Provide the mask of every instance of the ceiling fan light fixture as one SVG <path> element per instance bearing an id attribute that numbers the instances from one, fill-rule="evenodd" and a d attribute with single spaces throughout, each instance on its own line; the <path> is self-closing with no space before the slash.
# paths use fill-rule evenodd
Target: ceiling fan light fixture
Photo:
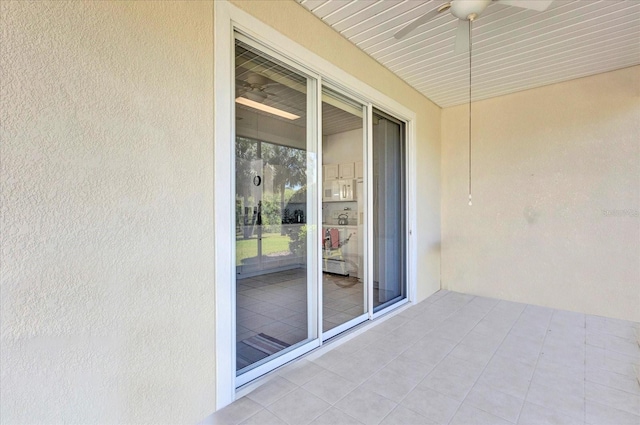
<path id="1" fill-rule="evenodd" d="M 450 9 L 452 14 L 456 17 L 460 19 L 467 20 L 471 20 L 475 19 L 491 4 L 492 0 L 452 0 Z"/>

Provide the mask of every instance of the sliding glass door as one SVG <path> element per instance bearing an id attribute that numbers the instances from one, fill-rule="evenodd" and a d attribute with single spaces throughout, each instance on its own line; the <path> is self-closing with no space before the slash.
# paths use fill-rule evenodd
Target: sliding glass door
<path id="1" fill-rule="evenodd" d="M 235 237 L 230 248 L 235 251 L 235 354 L 236 386 L 240 386 L 314 348 L 326 340 L 365 321 L 407 297 L 407 263 L 406 154 L 403 122 L 373 108 L 371 104 L 329 82 L 321 84 L 321 78 L 238 33 L 235 43 L 235 90 L 234 187 Z"/>
<path id="2" fill-rule="evenodd" d="M 376 312 L 406 298 L 406 224 L 407 220 L 406 207 L 406 165 L 404 131 L 404 123 L 380 111 L 374 109 L 373 114 L 372 160 L 373 190 L 373 240 L 373 310 Z"/>
<path id="3" fill-rule="evenodd" d="M 323 338 L 327 339 L 367 319 L 368 304 L 367 300 L 368 290 L 365 279 L 364 255 L 365 237 L 364 226 L 366 214 L 366 197 L 364 173 L 366 138 L 366 106 L 332 88 L 324 86 L 322 90 L 322 151 L 323 173 L 322 230 L 322 286 Z"/>
<path id="4" fill-rule="evenodd" d="M 314 133 L 316 80 L 302 74 L 292 67 L 264 53 L 248 43 L 238 40 L 235 45 L 236 111 L 235 167 L 236 339 L 236 369 L 240 384 L 263 372 L 252 372 L 273 360 L 285 355 L 318 338 L 317 323 L 317 258 L 319 246 L 316 233 L 308 230 L 317 220 L 316 150 L 317 137 Z"/>

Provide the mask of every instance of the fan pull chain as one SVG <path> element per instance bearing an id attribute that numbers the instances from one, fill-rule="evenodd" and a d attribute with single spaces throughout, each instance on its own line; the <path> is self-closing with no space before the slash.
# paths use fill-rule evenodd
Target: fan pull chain
<path id="1" fill-rule="evenodd" d="M 469 201 L 468 205 L 471 206 L 472 204 L 472 197 L 471 174 L 471 154 L 472 156 L 471 147 L 471 139 L 472 135 L 471 128 L 472 123 L 471 110 L 471 99 L 472 93 L 471 89 L 472 79 L 472 38 L 471 36 L 473 19 L 470 19 L 469 22 L 469 96 L 468 115 L 469 121 L 468 125 L 469 133 L 468 137 L 469 163 L 468 165 L 469 169 L 468 183 L 469 195 Z"/>

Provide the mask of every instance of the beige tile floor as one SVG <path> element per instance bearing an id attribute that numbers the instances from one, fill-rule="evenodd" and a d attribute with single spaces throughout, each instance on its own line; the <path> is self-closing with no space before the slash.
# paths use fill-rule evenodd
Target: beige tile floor
<path id="1" fill-rule="evenodd" d="M 293 425 L 316 424 L 513 424 L 534 425 L 547 424 L 640 425 L 640 389 L 635 370 L 640 364 L 640 350 L 637 340 L 640 324 L 636 323 L 444 291 L 440 291 L 421 303 L 411 307 L 320 356 L 314 354 L 294 362 L 263 379 L 264 384 L 207 419 L 205 423 L 224 424 L 288 424 Z"/>

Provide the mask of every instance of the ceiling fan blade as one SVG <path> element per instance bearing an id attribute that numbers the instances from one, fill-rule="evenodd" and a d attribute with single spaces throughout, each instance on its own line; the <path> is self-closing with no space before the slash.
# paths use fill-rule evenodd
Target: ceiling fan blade
<path id="1" fill-rule="evenodd" d="M 459 20 L 456 34 L 455 47 L 455 53 L 457 54 L 467 52 L 469 51 L 470 21 L 466 20 Z"/>
<path id="2" fill-rule="evenodd" d="M 513 6 L 526 9 L 529 9 L 541 12 L 546 10 L 554 0 L 495 0 L 497 3 L 509 6 Z"/>
<path id="3" fill-rule="evenodd" d="M 394 34 L 394 39 L 400 40 L 420 26 L 424 24 L 434 18 L 439 14 L 443 7 L 439 7 L 430 11 L 426 13 L 407 25 L 403 28 Z"/>

